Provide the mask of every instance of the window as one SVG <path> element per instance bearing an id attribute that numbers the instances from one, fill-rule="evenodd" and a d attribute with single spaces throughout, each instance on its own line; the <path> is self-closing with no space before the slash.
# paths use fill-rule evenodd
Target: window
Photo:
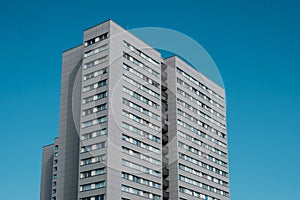
<path id="1" fill-rule="evenodd" d="M 220 118 L 220 119 L 225 120 L 225 116 L 223 115 L 219 112 L 213 109 L 202 102 L 198 100 L 198 99 L 193 96 L 190 95 L 179 88 L 177 88 L 177 90 L 178 94 L 179 94 L 195 103 L 199 106 L 212 113 Z"/>
<path id="2" fill-rule="evenodd" d="M 80 191 L 86 191 L 94 189 L 102 188 L 105 187 L 105 181 L 100 181 L 98 182 L 97 182 L 89 184 L 81 185 L 80 187 Z"/>
<path id="3" fill-rule="evenodd" d="M 129 66 L 123 63 L 123 69 L 124 69 L 128 71 L 141 79 L 142 79 L 147 82 L 147 83 L 156 87 L 160 89 L 160 87 L 158 86 L 160 86 L 158 82 L 157 84 L 157 82 L 153 80 L 141 73 Z"/>
<path id="4" fill-rule="evenodd" d="M 186 123 L 179 119 L 178 118 L 177 123 L 178 125 L 183 127 L 188 130 L 212 142 L 222 147 L 226 148 L 227 145 L 226 144 L 203 132 L 193 126 L 189 125 L 191 124 Z"/>
<path id="5" fill-rule="evenodd" d="M 107 117 L 106 116 L 104 117 L 98 118 L 97 121 L 99 123 L 103 123 L 107 121 Z"/>
<path id="6" fill-rule="evenodd" d="M 100 195 L 89 197 L 82 198 L 79 200 L 105 200 L 105 195 L 103 194 L 101 195 Z"/>
<path id="7" fill-rule="evenodd" d="M 199 199 L 210 200 L 222 200 L 217 198 L 216 198 L 206 195 L 203 194 L 196 191 L 192 190 L 179 186 L 179 192 L 192 196 L 193 196 Z"/>
<path id="8" fill-rule="evenodd" d="M 85 64 L 84 63 L 83 69 L 86 69 L 94 67 L 96 65 L 102 64 L 103 63 L 107 61 L 108 61 L 108 56 L 104 56 L 102 57 L 92 61 Z"/>
<path id="9" fill-rule="evenodd" d="M 107 37 L 108 39 L 108 33 L 105 33 L 99 36 L 86 41 L 85 42 L 84 46 L 87 47 L 95 43 L 105 40 Z"/>
<path id="10" fill-rule="evenodd" d="M 177 97 L 177 102 L 180 106 L 181 105 L 189 110 L 190 110 L 198 115 L 202 118 L 214 124 L 223 129 L 226 129 L 225 125 L 214 119 L 208 115 L 198 109 L 197 109 L 184 101 L 178 98 Z M 218 133 L 219 136 L 224 137 L 225 137 L 225 134 L 220 132 L 219 130 L 220 134 L 216 129 L 213 129 L 214 133 Z"/>
<path id="11" fill-rule="evenodd" d="M 218 184 L 223 186 L 228 187 L 228 183 L 227 182 L 217 178 L 213 177 L 212 176 L 205 173 L 199 171 L 195 169 L 179 163 L 179 169 L 189 173 L 197 176 L 207 180 L 210 181 L 211 181 Z"/>
<path id="12" fill-rule="evenodd" d="M 82 172 L 80 174 L 80 178 L 86 178 L 95 176 L 105 174 L 105 168 L 103 168 L 105 167 L 93 170 Z"/>
<path id="13" fill-rule="evenodd" d="M 125 58 L 139 67 L 140 67 L 153 75 L 157 77 L 159 77 L 159 73 L 146 65 L 141 62 L 128 54 L 124 52 L 123 55 L 124 59 Z"/>
<path id="14" fill-rule="evenodd" d="M 95 183 L 95 188 L 103 188 L 105 186 L 105 182 L 103 181 Z"/>
<path id="15" fill-rule="evenodd" d="M 122 122 L 122 127 L 130 131 L 140 135 L 144 137 L 146 137 L 146 138 L 158 143 L 160 142 L 160 138 L 154 135 L 133 126 L 125 122 Z"/>
<path id="16" fill-rule="evenodd" d="M 82 116 L 86 116 L 92 114 L 92 113 L 96 113 L 107 109 L 107 104 L 105 103 L 106 104 L 102 104 L 93 108 L 90 108 L 83 111 Z"/>
<path id="17" fill-rule="evenodd" d="M 81 139 L 84 140 L 100 136 L 106 135 L 107 133 L 107 129 L 106 128 L 92 132 L 88 133 L 82 135 Z"/>
<path id="18" fill-rule="evenodd" d="M 201 98 L 215 106 L 219 108 L 224 110 L 224 106 L 221 105 L 217 102 L 213 100 L 209 97 L 205 95 L 201 92 L 195 88 L 191 86 L 182 80 L 178 78 L 177 79 L 177 83 L 178 83 L 184 87 L 188 89 Z"/>
<path id="19" fill-rule="evenodd" d="M 81 148 L 81 153 L 83 153 L 99 149 L 105 148 L 106 144 L 106 142 L 104 141 L 99 143 L 98 143 L 82 147 Z"/>
<path id="20" fill-rule="evenodd" d="M 123 92 L 127 93 L 128 94 L 136 99 L 137 99 L 146 104 L 155 108 L 159 108 L 159 104 L 158 104 L 143 96 L 138 93 L 131 90 L 125 87 L 123 87 Z"/>
<path id="21" fill-rule="evenodd" d="M 84 75 L 83 78 L 84 81 L 87 80 L 94 78 L 107 73 L 108 72 L 108 68 L 106 66 L 105 68 L 98 70 L 88 74 Z"/>
<path id="22" fill-rule="evenodd" d="M 144 166 L 134 163 L 131 162 L 126 160 L 122 160 L 122 165 L 130 168 L 135 169 L 144 173 L 150 174 L 150 175 L 158 177 L 161 177 L 161 173 L 158 171 L 151 169 L 148 168 Z"/>
<path id="23" fill-rule="evenodd" d="M 107 104 L 105 103 L 106 104 L 102 104 L 98 106 L 96 106 L 93 110 L 93 112 L 99 112 L 107 109 Z"/>
<path id="24" fill-rule="evenodd" d="M 200 182 L 184 176 L 180 175 L 179 176 L 179 180 L 195 186 L 202 188 L 202 189 L 210 191 L 218 194 L 224 196 L 228 196 L 228 192 L 226 192 L 217 188 L 214 187 Z"/>
<path id="25" fill-rule="evenodd" d="M 130 155 L 140 159 L 154 164 L 160 166 L 161 164 L 161 162 L 160 161 L 149 156 L 136 151 L 123 146 L 122 147 L 122 152 Z"/>
<path id="26" fill-rule="evenodd" d="M 223 101 L 224 101 L 224 98 L 215 92 L 213 91 L 209 88 L 191 76 L 179 68 L 177 66 L 177 72 L 182 75 L 189 80 L 201 88 L 206 91 L 210 94 L 212 94 L 217 98 Z"/>
<path id="27" fill-rule="evenodd" d="M 101 154 L 103 155 L 88 158 L 84 159 L 81 160 L 81 166 L 87 165 L 99 162 L 105 161 L 106 160 L 106 156 L 105 154 Z"/>
<path id="28" fill-rule="evenodd" d="M 199 156 L 215 163 L 222 166 L 227 168 L 227 163 L 220 160 L 199 150 L 179 141 L 178 144 L 178 146 L 186 150 L 187 151 L 197 155 L 198 156 Z"/>
<path id="29" fill-rule="evenodd" d="M 83 104 L 89 103 L 95 101 L 99 100 L 100 99 L 106 98 L 107 96 L 107 91 L 105 91 L 100 93 L 99 93 L 95 95 L 90 96 L 83 99 Z"/>
<path id="30" fill-rule="evenodd" d="M 122 172 L 122 178 L 130 181 L 138 183 L 144 185 L 158 189 L 160 189 L 161 185 L 160 184 L 147 179 L 142 178 L 138 176 L 133 175 L 125 172 Z"/>
<path id="31" fill-rule="evenodd" d="M 124 185 L 123 184 L 121 189 L 124 193 L 125 192 L 136 195 L 144 197 L 149 199 L 156 200 L 160 200 L 160 195 L 154 194 L 149 192 L 134 188 Z"/>
<path id="32" fill-rule="evenodd" d="M 105 195 L 104 194 L 102 195 L 95 196 L 94 200 L 105 200 Z"/>
<path id="33" fill-rule="evenodd" d="M 123 75 L 123 80 L 124 80 L 132 85 L 145 92 L 149 94 L 154 97 L 159 99 L 159 97 L 160 95 L 154 91 L 143 85 L 133 80 L 125 75 Z"/>
<path id="34" fill-rule="evenodd" d="M 94 97 L 94 101 L 100 99 L 107 97 L 107 91 L 103 92 L 100 93 L 95 95 Z"/>
<path id="35" fill-rule="evenodd" d="M 97 88 L 103 87 L 103 86 L 107 85 L 107 79 L 103 80 L 97 83 L 85 86 L 83 89 L 83 92 L 87 92 Z"/>
<path id="36" fill-rule="evenodd" d="M 99 47 L 91 50 L 84 53 L 84 58 L 94 55 L 108 49 L 108 45 L 106 44 L 104 45 Z"/>
<path id="37" fill-rule="evenodd" d="M 122 110 L 122 112 L 123 116 L 124 116 L 133 120 L 134 121 L 135 121 L 143 125 L 150 127 L 150 128 L 155 130 L 158 131 L 160 130 L 160 127 L 155 125 L 152 123 L 146 120 L 135 115 L 124 110 Z"/>
<path id="38" fill-rule="evenodd" d="M 132 45 L 125 41 L 123 41 L 123 45 L 133 52 L 137 54 L 138 55 L 139 55 L 143 58 L 157 67 L 159 67 L 159 62 L 156 61 L 149 56 L 142 52 Z"/>
<path id="39" fill-rule="evenodd" d="M 81 178 L 87 178 L 92 176 L 91 171 L 89 171 L 81 173 Z"/>
<path id="40" fill-rule="evenodd" d="M 198 160 L 194 158 L 184 154 L 180 153 L 179 154 L 179 158 L 180 158 L 184 160 L 199 166 L 203 168 L 213 172 L 217 174 L 221 175 L 225 177 L 228 177 L 228 173 L 221 170 L 205 163 Z"/>
<path id="41" fill-rule="evenodd" d="M 99 124 L 103 123 L 107 121 L 107 116 L 102 116 L 102 117 L 92 120 L 87 121 L 82 123 L 82 128 L 84 128 L 98 124 Z"/>
<path id="42" fill-rule="evenodd" d="M 137 104 L 133 103 L 133 102 L 128 100 L 124 98 L 123 99 L 123 104 L 124 104 L 144 114 L 154 119 L 159 120 L 160 120 L 160 116 Z"/>
<path id="43" fill-rule="evenodd" d="M 181 131 L 177 131 L 177 135 L 178 135 L 184 138 L 189 141 L 194 143 L 202 147 L 203 147 L 212 152 L 223 157 L 227 158 L 227 153 L 224 152 L 212 146 L 205 143 L 194 137 L 190 136 L 190 135 L 185 133 Z"/>
<path id="44" fill-rule="evenodd" d="M 122 134 L 122 140 L 135 145 L 141 148 L 146 149 L 152 152 L 156 153 L 160 153 L 160 149 L 154 147 L 150 145 L 140 141 L 140 140 L 135 139 L 126 135 Z"/>
<path id="45" fill-rule="evenodd" d="M 90 189 L 92 189 L 91 184 L 86 184 L 88 185 L 84 185 L 80 187 L 80 191 L 92 190 Z"/>

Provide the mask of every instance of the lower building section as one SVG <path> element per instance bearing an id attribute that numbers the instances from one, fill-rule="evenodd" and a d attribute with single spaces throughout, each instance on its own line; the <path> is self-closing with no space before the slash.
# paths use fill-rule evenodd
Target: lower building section
<path id="1" fill-rule="evenodd" d="M 52 192 L 53 165 L 54 149 L 54 144 L 46 146 L 43 147 L 42 158 L 42 164 L 41 181 L 40 186 L 41 184 L 40 193 L 40 199 L 43 200 L 51 200 Z"/>

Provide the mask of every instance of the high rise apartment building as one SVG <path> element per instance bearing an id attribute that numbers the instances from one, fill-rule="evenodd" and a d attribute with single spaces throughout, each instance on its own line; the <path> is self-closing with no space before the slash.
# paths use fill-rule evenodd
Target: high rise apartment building
<path id="1" fill-rule="evenodd" d="M 163 59 L 160 53 L 110 20 L 84 31 L 83 44 L 64 52 L 63 57 L 61 91 L 59 136 L 53 144 L 43 147 L 41 186 L 40 200 L 119 200 L 152 199 L 156 200 L 171 199 L 190 200 L 194 199 L 215 200 L 229 200 L 228 156 L 227 151 L 225 108 L 225 94 L 223 89 L 176 56 Z"/>

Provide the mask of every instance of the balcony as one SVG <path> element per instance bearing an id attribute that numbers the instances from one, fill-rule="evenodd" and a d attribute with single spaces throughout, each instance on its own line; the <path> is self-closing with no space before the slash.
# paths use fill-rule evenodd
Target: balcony
<path id="1" fill-rule="evenodd" d="M 168 153 L 168 147 L 166 146 L 165 145 L 162 149 L 162 151 L 163 155 L 169 154 Z"/>
<path id="2" fill-rule="evenodd" d="M 161 66 L 162 71 L 165 71 L 167 69 L 167 65 L 162 63 Z"/>
<path id="3" fill-rule="evenodd" d="M 163 145 L 167 144 L 168 142 L 168 136 L 166 134 L 162 134 L 162 141 Z"/>
<path id="4" fill-rule="evenodd" d="M 161 86 L 163 87 L 161 87 L 163 91 L 166 91 L 167 89 L 167 85 L 166 81 L 161 81 Z"/>
<path id="5" fill-rule="evenodd" d="M 169 170 L 167 168 L 163 168 L 163 176 L 165 177 L 169 176 Z"/>
<path id="6" fill-rule="evenodd" d="M 161 95 L 161 97 L 163 101 L 167 101 L 168 97 L 168 94 L 164 92 L 162 92 Z"/>
<path id="7" fill-rule="evenodd" d="M 167 73 L 163 71 L 161 73 L 161 77 L 162 81 L 165 81 L 167 78 Z"/>
<path id="8" fill-rule="evenodd" d="M 169 162 L 169 159 L 164 156 L 163 155 L 162 160 L 163 166 L 168 166 Z"/>
<path id="9" fill-rule="evenodd" d="M 163 133 L 169 132 L 168 131 L 168 125 L 166 124 L 164 124 L 162 128 Z"/>
<path id="10" fill-rule="evenodd" d="M 163 199 L 169 199 L 169 192 L 163 191 Z"/>
<path id="11" fill-rule="evenodd" d="M 169 181 L 167 180 L 163 180 L 163 185 L 164 189 L 168 188 L 169 186 Z"/>
<path id="12" fill-rule="evenodd" d="M 168 98 L 168 94 L 165 92 L 160 93 L 163 95 L 161 96 L 167 99 Z"/>
<path id="13" fill-rule="evenodd" d="M 162 111 L 167 111 L 168 109 L 168 104 L 166 103 L 167 101 L 162 100 Z"/>
<path id="14" fill-rule="evenodd" d="M 167 121 L 168 119 L 168 115 L 166 113 L 162 113 L 162 117 L 163 121 Z"/>

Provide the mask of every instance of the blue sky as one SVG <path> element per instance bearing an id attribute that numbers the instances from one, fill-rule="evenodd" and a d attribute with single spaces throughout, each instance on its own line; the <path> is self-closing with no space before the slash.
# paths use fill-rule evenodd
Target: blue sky
<path id="1" fill-rule="evenodd" d="M 299 79 L 300 65 L 299 57 L 300 33 L 300 4 L 296 1 L 216 1 L 169 1 L 122 1 L 118 2 L 108 1 L 45 1 L 30 0 L 26 1 L 7 1 L 0 6 L 1 70 L 0 88 L 1 92 L 0 104 L 1 112 L 1 142 L 0 149 L 2 153 L 0 190 L 2 199 L 22 199 L 31 200 L 39 198 L 39 185 L 41 161 L 41 146 L 51 143 L 58 134 L 60 78 L 61 72 L 61 52 L 82 42 L 82 30 L 110 18 L 128 29 L 151 26 L 174 29 L 195 39 L 206 49 L 218 66 L 225 84 L 227 95 L 227 112 L 229 143 L 231 194 L 232 200 L 266 200 L 299 199 L 300 193 L 299 149 L 300 133 L 298 126 L 299 121 L 300 101 Z"/>

